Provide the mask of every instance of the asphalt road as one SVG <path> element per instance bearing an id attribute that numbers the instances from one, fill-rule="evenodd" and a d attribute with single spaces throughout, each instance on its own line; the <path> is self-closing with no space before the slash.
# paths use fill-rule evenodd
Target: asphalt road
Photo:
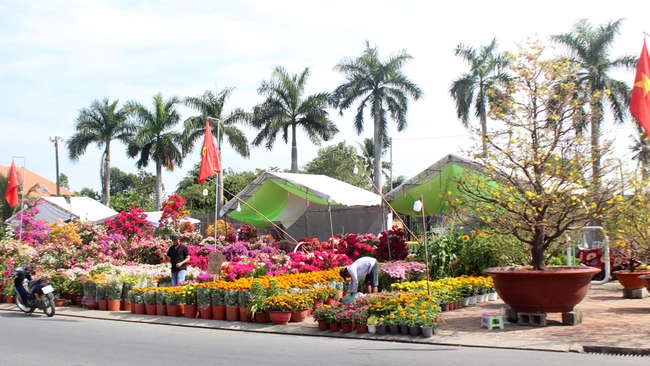
<path id="1" fill-rule="evenodd" d="M 648 365 L 648 357 L 619 356 L 459 347 L 451 347 L 366 340 L 270 334 L 135 323 L 56 316 L 48 318 L 41 314 L 29 316 L 16 312 L 0 311 L 0 327 L 3 335 L 0 344 L 0 366 L 9 365 L 122 365 L 340 365 L 472 365 L 526 366 L 545 365 L 575 365 L 579 363 L 603 365 Z"/>

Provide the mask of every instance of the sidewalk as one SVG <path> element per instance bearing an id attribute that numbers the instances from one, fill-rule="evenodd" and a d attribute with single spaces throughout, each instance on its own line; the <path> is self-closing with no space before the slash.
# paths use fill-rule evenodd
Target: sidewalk
<path id="1" fill-rule="evenodd" d="M 374 340 L 443 345 L 516 349 L 564 352 L 583 352 L 645 355 L 650 356 L 650 298 L 638 299 L 626 299 L 622 297 L 622 287 L 616 281 L 601 285 L 593 285 L 586 297 L 576 308 L 582 310 L 584 314 L 583 324 L 575 326 L 562 326 L 560 313 L 549 313 L 547 319 L 548 325 L 544 327 L 524 326 L 513 324 L 506 324 L 503 330 L 499 329 L 488 330 L 480 327 L 481 313 L 498 311 L 506 305 L 501 300 L 491 301 L 456 310 L 441 313 L 444 319 L 439 325 L 437 334 L 430 338 L 414 337 L 403 335 L 379 335 L 320 331 L 310 316 L 303 323 L 290 323 L 285 326 L 265 324 L 154 316 L 138 315 L 125 312 L 92 311 L 77 307 L 57 307 L 55 316 L 65 316 L 206 328 L 268 333 L 347 338 L 361 338 Z M 0 304 L 0 311 L 19 311 L 14 304 Z M 41 311 L 37 311 L 38 316 L 44 316 Z"/>

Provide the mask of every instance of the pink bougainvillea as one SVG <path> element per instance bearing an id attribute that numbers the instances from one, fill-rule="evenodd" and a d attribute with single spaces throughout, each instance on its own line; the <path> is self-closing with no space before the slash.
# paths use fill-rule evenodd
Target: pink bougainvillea
<path id="1" fill-rule="evenodd" d="M 375 257 L 380 261 L 389 261 L 388 246 L 390 242 L 390 260 L 404 260 L 408 255 L 408 249 L 406 243 L 404 231 L 400 228 L 395 226 L 387 232 L 381 232 L 379 239 L 380 243 L 375 251 Z"/>
<path id="2" fill-rule="evenodd" d="M 127 211 L 120 212 L 115 218 L 105 220 L 104 225 L 107 231 L 107 232 L 120 234 L 124 236 L 128 239 L 145 238 L 150 237 L 153 230 L 153 225 L 145 219 L 147 217 L 142 208 L 136 208 L 135 206 L 131 206 L 131 208 Z"/>

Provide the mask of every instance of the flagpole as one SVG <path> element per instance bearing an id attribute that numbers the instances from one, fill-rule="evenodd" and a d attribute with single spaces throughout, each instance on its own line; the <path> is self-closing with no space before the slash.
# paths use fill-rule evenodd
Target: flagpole
<path id="1" fill-rule="evenodd" d="M 219 213 L 219 188 L 220 184 L 219 183 L 221 172 L 218 172 L 215 181 L 215 228 L 214 232 L 215 246 L 215 251 L 216 249 L 217 236 L 217 232 Z M 221 163 L 220 144 L 219 137 L 221 120 L 217 118 L 208 116 L 207 119 L 217 121 L 217 135 L 216 139 L 217 143 L 217 153 L 219 156 L 219 160 Z"/>
<path id="2" fill-rule="evenodd" d="M 26 158 L 21 156 L 12 156 L 12 159 L 23 159 L 23 171 L 22 178 L 21 199 L 21 203 L 19 213 L 20 213 L 19 230 L 19 241 L 22 246 L 22 233 L 23 221 L 24 199 L 24 191 L 25 193 L 24 187 L 26 175 L 25 171 L 26 167 Z"/>

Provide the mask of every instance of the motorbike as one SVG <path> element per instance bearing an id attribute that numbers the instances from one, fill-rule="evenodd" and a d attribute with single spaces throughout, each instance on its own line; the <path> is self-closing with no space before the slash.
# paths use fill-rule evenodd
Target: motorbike
<path id="1" fill-rule="evenodd" d="M 28 314 L 32 314 L 37 309 L 41 309 L 49 318 L 55 315 L 55 295 L 53 286 L 49 283 L 49 279 L 44 277 L 32 281 L 32 276 L 33 270 L 31 266 L 22 266 L 17 268 L 11 273 L 14 278 L 15 292 L 16 290 L 15 302 L 20 310 Z"/>

